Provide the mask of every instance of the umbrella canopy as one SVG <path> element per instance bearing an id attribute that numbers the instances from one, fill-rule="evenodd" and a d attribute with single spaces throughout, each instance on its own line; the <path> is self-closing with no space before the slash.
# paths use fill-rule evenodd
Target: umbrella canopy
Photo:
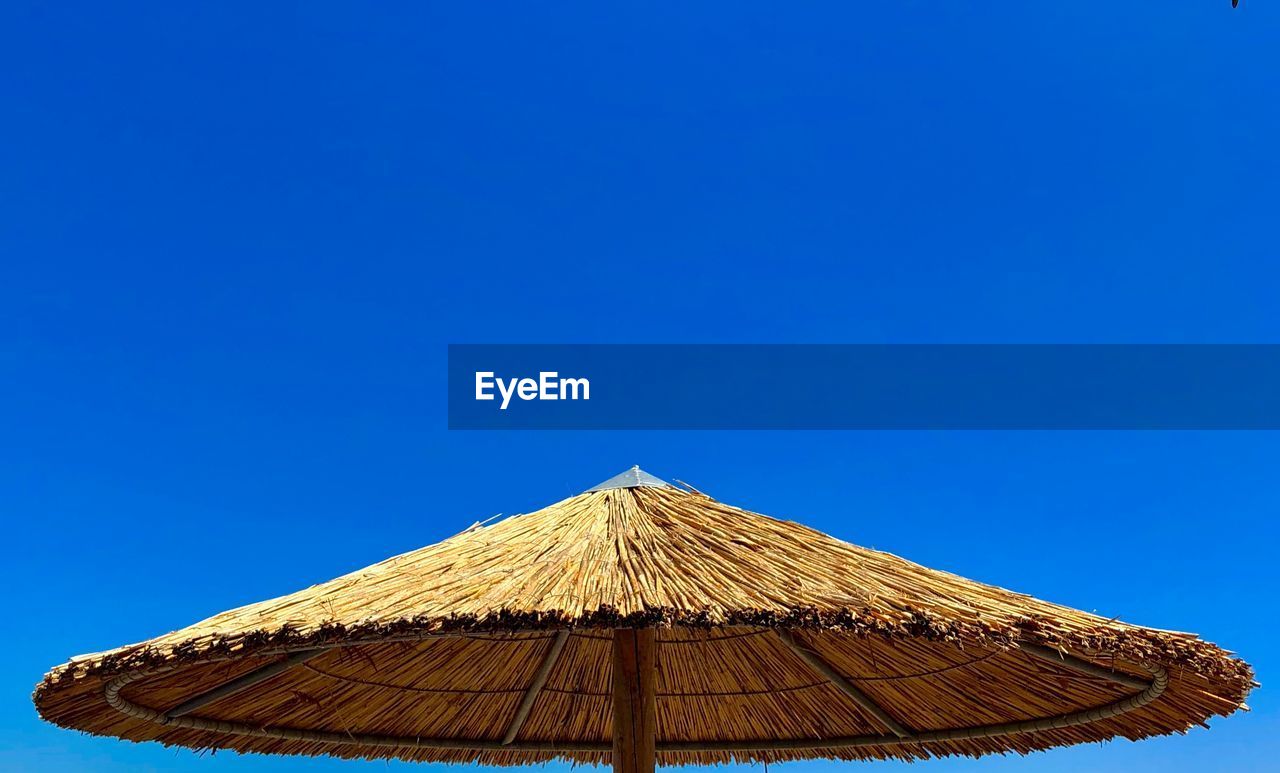
<path id="1" fill-rule="evenodd" d="M 296 593 L 236 609 L 155 639 L 74 659 L 48 673 L 33 696 L 41 716 L 56 724 L 97 734 L 197 748 L 510 765 L 562 758 L 643 772 L 658 764 L 975 755 L 1180 732 L 1240 708 L 1253 683 L 1249 665 L 1194 635 L 1129 625 L 926 568 L 889 554 L 855 546 L 792 522 L 748 512 L 651 477 L 637 468 L 542 510 L 471 528 L 446 540 Z"/>

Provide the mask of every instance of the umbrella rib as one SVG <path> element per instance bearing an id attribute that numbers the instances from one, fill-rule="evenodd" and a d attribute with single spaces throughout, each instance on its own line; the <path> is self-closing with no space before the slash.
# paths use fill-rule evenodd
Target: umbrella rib
<path id="1" fill-rule="evenodd" d="M 285 658 L 262 667 L 200 694 L 165 712 L 164 716 L 166 720 L 186 715 L 209 704 L 240 692 L 310 660 L 328 651 L 328 647 L 292 653 Z"/>
<path id="2" fill-rule="evenodd" d="M 1169 686 L 1166 670 L 1157 664 L 1135 663 L 1152 676 L 1150 682 L 1137 681 L 1146 689 L 1111 703 L 1054 716 L 995 724 L 919 732 L 906 738 L 892 735 L 872 735 L 813 738 L 657 742 L 657 753 L 724 752 L 759 752 L 932 744 L 1051 731 L 1090 724 L 1135 711 L 1157 700 Z M 340 745 L 363 744 L 383 748 L 442 749 L 476 751 L 512 751 L 546 753 L 603 753 L 611 751 L 610 742 L 584 741 L 524 741 L 503 745 L 496 741 L 350 734 L 282 727 L 267 727 L 196 717 L 175 717 L 133 702 L 121 695 L 121 690 L 134 682 L 176 670 L 176 665 L 120 673 L 104 685 L 103 696 L 107 704 L 126 716 L 172 727 L 250 737 Z M 1049 649 L 1053 662 L 1082 664 L 1080 671 L 1094 675 L 1116 676 L 1099 665 Z M 328 649 L 298 651 L 299 655 L 316 655 Z M 1016 644 L 1017 648 L 1034 648 L 1039 645 Z"/>
<path id="3" fill-rule="evenodd" d="M 1150 686 L 1149 682 L 1122 672 L 1111 669 L 1066 653 L 1054 648 L 1034 644 L 1024 643 L 1018 645 L 1019 649 L 1040 660 L 1070 669 L 1079 673 L 1104 679 L 1132 688 L 1143 690 Z"/>
<path id="4" fill-rule="evenodd" d="M 901 724 L 891 716 L 869 696 L 841 674 L 814 651 L 803 646 L 789 630 L 777 628 L 776 633 L 781 641 L 812 668 L 824 677 L 866 711 L 876 718 L 880 723 L 898 738 L 907 739 L 913 737 L 913 732 Z"/>
<path id="5" fill-rule="evenodd" d="M 570 631 L 565 630 L 558 632 L 542 660 L 511 721 L 502 740 L 504 746 L 512 743 L 528 718 L 538 695 L 544 686 L 553 668 L 567 643 Z"/>

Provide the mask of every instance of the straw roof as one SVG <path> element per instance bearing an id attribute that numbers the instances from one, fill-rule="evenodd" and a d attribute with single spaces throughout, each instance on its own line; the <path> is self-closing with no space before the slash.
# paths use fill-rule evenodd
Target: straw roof
<path id="1" fill-rule="evenodd" d="M 609 762 L 612 628 L 656 628 L 657 757 L 660 765 L 748 760 L 914 758 L 1029 751 L 1067 744 L 1179 732 L 1240 708 L 1253 683 L 1249 665 L 1196 636 L 1129 625 L 920 566 L 899 557 L 849 544 L 804 526 L 735 508 L 695 491 L 675 488 L 637 470 L 541 510 L 469 529 L 449 539 L 289 595 L 232 610 L 148 641 L 73 659 L 49 672 L 34 693 L 37 709 L 50 722 L 96 734 L 198 748 L 507 765 L 562 758 L 591 763 Z"/>

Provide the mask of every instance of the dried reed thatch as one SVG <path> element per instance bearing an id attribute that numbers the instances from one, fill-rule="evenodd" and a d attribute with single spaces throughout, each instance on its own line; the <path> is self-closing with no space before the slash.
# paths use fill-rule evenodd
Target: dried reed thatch
<path id="1" fill-rule="evenodd" d="M 562 758 L 644 772 L 654 765 L 831 758 L 915 758 L 1032 750 L 1119 737 L 1134 739 L 1182 731 L 1238 709 L 1253 685 L 1250 666 L 1195 636 L 1128 625 L 923 567 L 895 556 L 851 545 L 800 525 L 737 509 L 635 471 L 534 513 L 511 517 L 290 595 L 233 610 L 152 640 L 74 659 L 48 673 L 33 696 L 41 716 L 59 725 L 104 735 L 205 749 L 513 765 Z"/>

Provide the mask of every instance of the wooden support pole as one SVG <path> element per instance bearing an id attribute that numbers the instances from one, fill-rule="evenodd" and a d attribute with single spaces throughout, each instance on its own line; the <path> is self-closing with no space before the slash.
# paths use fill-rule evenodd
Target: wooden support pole
<path id="1" fill-rule="evenodd" d="M 656 637 L 654 629 L 616 629 L 613 636 L 613 725 L 612 762 L 615 773 L 654 773 L 656 762 Z"/>

